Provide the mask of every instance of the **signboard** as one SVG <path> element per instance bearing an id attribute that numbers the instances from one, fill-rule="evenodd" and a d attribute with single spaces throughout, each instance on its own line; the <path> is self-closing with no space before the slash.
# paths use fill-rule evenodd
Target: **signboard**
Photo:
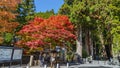
<path id="1" fill-rule="evenodd" d="M 12 52 L 13 49 L 9 48 L 0 48 L 0 61 L 9 60 L 10 62 L 12 55 L 13 50 Z"/>
<path id="2" fill-rule="evenodd" d="M 23 49 L 22 48 L 10 47 L 0 46 L 0 62 L 4 62 L 16 60 L 21 60 L 22 59 L 22 55 Z"/>
<path id="3" fill-rule="evenodd" d="M 21 63 L 20 64 L 21 66 L 22 62 L 22 55 L 23 49 L 21 48 L 14 47 L 0 46 L 0 63 L 2 63 L 9 62 L 9 66 L 11 66 L 11 63 L 16 61 Z"/>
<path id="4" fill-rule="evenodd" d="M 13 56 L 12 60 L 21 60 L 22 58 L 22 49 L 14 49 Z"/>

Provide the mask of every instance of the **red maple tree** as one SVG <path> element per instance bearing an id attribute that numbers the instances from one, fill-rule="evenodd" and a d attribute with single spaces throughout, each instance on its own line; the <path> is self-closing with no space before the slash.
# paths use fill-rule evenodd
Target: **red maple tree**
<path id="1" fill-rule="evenodd" d="M 52 16 L 49 18 L 48 19 L 36 18 L 27 25 L 24 26 L 18 33 L 18 34 L 22 36 L 22 40 L 17 43 L 21 45 L 27 46 L 32 49 L 36 48 L 34 49 L 36 49 L 42 46 L 47 45 L 51 45 L 49 44 L 56 45 L 62 45 L 60 44 L 64 42 L 62 41 L 67 41 L 71 42 L 76 39 L 76 37 L 73 33 L 74 30 L 72 29 L 74 29 L 72 23 L 70 22 L 68 17 L 64 15 L 59 15 L 55 16 Z"/>

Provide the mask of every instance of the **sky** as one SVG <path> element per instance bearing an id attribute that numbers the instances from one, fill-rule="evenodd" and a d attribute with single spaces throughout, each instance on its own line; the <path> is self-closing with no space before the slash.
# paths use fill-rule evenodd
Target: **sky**
<path id="1" fill-rule="evenodd" d="M 57 13 L 59 9 L 62 5 L 64 2 L 63 0 L 35 0 L 36 12 L 46 12 L 48 9 L 48 11 L 52 9 L 54 9 L 54 12 Z"/>

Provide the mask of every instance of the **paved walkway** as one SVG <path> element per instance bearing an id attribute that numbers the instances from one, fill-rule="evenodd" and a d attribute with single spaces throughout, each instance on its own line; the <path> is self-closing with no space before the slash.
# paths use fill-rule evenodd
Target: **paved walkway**
<path id="1" fill-rule="evenodd" d="M 101 61 L 97 62 L 99 61 L 95 61 L 92 63 L 88 63 L 75 65 L 70 65 L 69 68 L 120 68 L 120 66 L 116 65 L 109 65 L 107 64 L 108 62 Z M 30 67 L 33 68 L 43 68 L 45 67 L 33 66 L 35 67 Z M 60 68 L 67 68 L 67 63 L 65 67 L 65 64 L 64 66 L 60 66 Z M 46 67 L 49 68 L 51 67 Z"/>
<path id="2" fill-rule="evenodd" d="M 99 65 L 87 64 L 82 64 L 80 65 L 73 65 L 68 67 L 71 68 L 120 68 L 119 66 L 115 65 Z M 43 68 L 45 67 L 36 66 L 28 67 L 22 66 L 24 67 L 10 67 L 13 68 Z M 60 68 L 67 68 L 67 66 L 60 66 Z M 46 68 L 50 68 L 52 67 L 48 67 Z"/>
<path id="3" fill-rule="evenodd" d="M 116 65 L 109 65 L 107 61 L 95 61 L 92 63 L 88 63 L 88 62 L 84 64 L 70 65 L 69 68 L 120 68 L 120 66 Z M 11 66 L 10 68 L 45 68 L 43 67 L 37 66 L 33 66 L 29 67 L 25 66 L 19 67 L 21 66 Z M 67 68 L 67 64 L 63 66 L 60 66 L 60 68 Z M 10 67 L 0 67 L 1 68 L 8 68 Z M 49 68 L 51 67 L 46 67 Z"/>
<path id="4" fill-rule="evenodd" d="M 119 66 L 115 65 L 99 65 L 87 64 L 82 64 L 80 65 L 73 65 L 68 67 L 71 68 L 120 68 Z M 29 67 L 23 66 L 21 67 L 17 66 L 14 66 L 10 67 L 10 68 L 43 68 L 45 67 L 35 66 Z M 60 66 L 60 68 L 67 68 L 67 66 Z M 0 67 L 3 68 L 9 68 L 9 67 Z M 51 67 L 46 67 L 49 68 Z"/>

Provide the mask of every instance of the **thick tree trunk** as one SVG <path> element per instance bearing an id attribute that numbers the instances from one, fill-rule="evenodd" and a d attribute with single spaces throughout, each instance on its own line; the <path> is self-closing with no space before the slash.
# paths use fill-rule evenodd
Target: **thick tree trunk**
<path id="1" fill-rule="evenodd" d="M 112 37 L 109 37 L 107 40 L 107 45 L 106 43 L 105 48 L 107 55 L 108 59 L 109 59 L 113 57 L 112 52 Z"/>
<path id="2" fill-rule="evenodd" d="M 90 44 L 90 53 L 91 51 L 90 55 L 93 56 L 93 43 L 91 35 L 91 32 L 89 32 L 89 36 Z"/>
<path id="3" fill-rule="evenodd" d="M 105 45 L 105 49 L 107 54 L 108 59 L 112 58 L 112 53 L 111 50 L 112 52 L 111 47 L 112 49 L 111 45 Z"/>
<path id="4" fill-rule="evenodd" d="M 87 55 L 91 54 L 89 52 L 89 37 L 88 39 L 89 34 L 88 30 L 85 30 L 85 49 L 87 53 Z"/>
<path id="5" fill-rule="evenodd" d="M 77 46 L 76 53 L 82 57 L 82 45 L 80 41 L 76 40 L 77 45 L 76 43 Z"/>
<path id="6" fill-rule="evenodd" d="M 103 34 L 104 39 L 104 43 L 106 54 L 108 59 L 112 58 L 112 43 L 113 39 L 112 41 L 112 36 L 110 32 L 111 30 L 111 26 L 109 24 L 105 26 L 104 31 L 104 36 Z"/>
<path id="7" fill-rule="evenodd" d="M 76 53 L 82 57 L 82 30 L 81 25 L 80 25 L 77 30 L 77 35 L 76 46 L 77 50 L 76 48 Z"/>
<path id="8" fill-rule="evenodd" d="M 107 57 L 107 54 L 105 45 L 104 41 L 106 40 L 103 38 L 103 35 L 101 31 L 99 36 L 100 40 L 102 47 L 101 45 L 102 48 L 101 53 L 102 51 L 102 55 L 104 58 Z"/>
<path id="9" fill-rule="evenodd" d="M 91 32 L 88 30 L 86 30 L 85 33 L 85 45 L 86 51 L 88 55 L 92 55 L 93 57 L 93 45 L 92 40 L 90 34 L 91 36 Z"/>

